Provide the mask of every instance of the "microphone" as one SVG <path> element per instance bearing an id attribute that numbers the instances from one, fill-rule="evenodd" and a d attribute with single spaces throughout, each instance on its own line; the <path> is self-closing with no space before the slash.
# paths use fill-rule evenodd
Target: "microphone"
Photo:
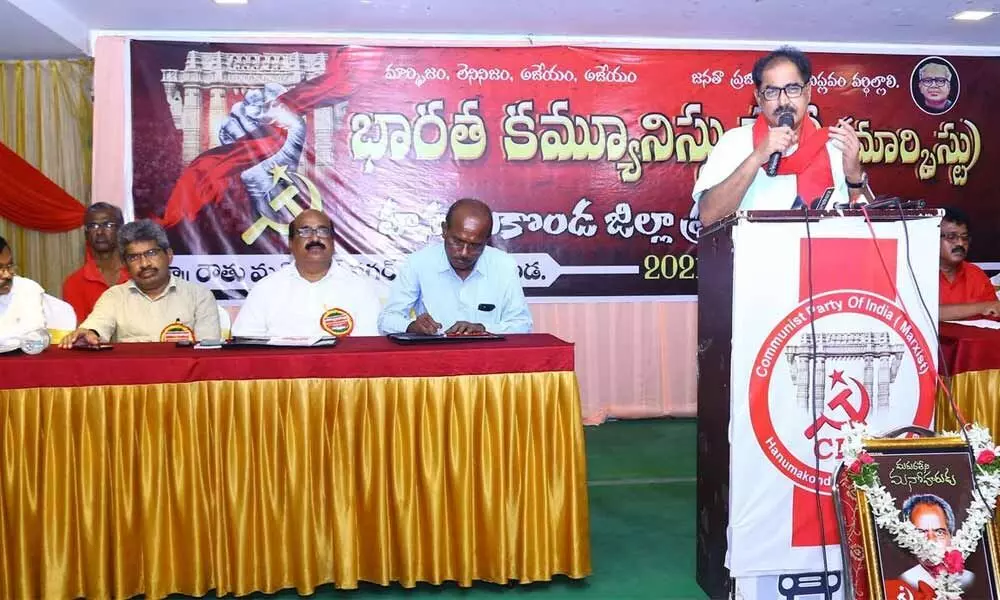
<path id="1" fill-rule="evenodd" d="M 772 153 L 767 163 L 765 172 L 768 176 L 773 177 L 777 174 L 778 167 L 781 157 L 781 151 L 777 151 Z M 788 112 L 785 112 L 778 116 L 778 127 L 792 127 L 794 124 L 794 115 Z"/>
<path id="2" fill-rule="evenodd" d="M 869 210 L 885 208 L 886 207 L 899 205 L 901 202 L 901 198 L 894 196 L 890 197 L 880 198 L 873 202 L 868 204 L 866 208 Z"/>
<path id="3" fill-rule="evenodd" d="M 834 191 L 834 187 L 831 187 L 826 189 L 823 195 L 817 198 L 811 203 L 810 208 L 814 210 L 820 210 L 825 209 Z"/>

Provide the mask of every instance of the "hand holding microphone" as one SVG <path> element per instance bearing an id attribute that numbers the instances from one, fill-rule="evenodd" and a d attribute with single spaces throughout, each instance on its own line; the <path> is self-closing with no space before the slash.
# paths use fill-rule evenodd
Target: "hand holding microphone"
<path id="1" fill-rule="evenodd" d="M 772 177 L 776 175 L 782 154 L 789 148 L 798 142 L 798 135 L 792 128 L 794 124 L 794 115 L 788 111 L 778 115 L 778 126 L 770 129 L 767 137 L 761 145 L 757 147 L 758 156 L 767 158 L 765 170 L 766 174 Z"/>

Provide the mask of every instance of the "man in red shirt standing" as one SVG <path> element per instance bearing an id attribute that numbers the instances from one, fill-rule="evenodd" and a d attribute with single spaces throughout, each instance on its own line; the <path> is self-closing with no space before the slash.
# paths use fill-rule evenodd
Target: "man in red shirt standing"
<path id="1" fill-rule="evenodd" d="M 970 239 L 967 216 L 955 209 L 947 208 L 941 222 L 940 269 L 939 281 L 940 293 L 940 321 L 950 321 L 972 319 L 985 316 L 1000 317 L 1000 304 L 992 283 L 983 270 L 977 266 L 966 261 Z"/>
<path id="2" fill-rule="evenodd" d="M 63 299 L 73 306 L 78 322 L 82 322 L 91 312 L 98 298 L 113 285 L 127 282 L 129 278 L 128 272 L 122 261 L 118 246 L 117 236 L 119 228 L 123 223 L 123 216 L 119 208 L 104 202 L 97 202 L 88 207 L 84 219 L 85 233 L 88 251 L 84 265 L 66 278 L 63 287 Z"/>

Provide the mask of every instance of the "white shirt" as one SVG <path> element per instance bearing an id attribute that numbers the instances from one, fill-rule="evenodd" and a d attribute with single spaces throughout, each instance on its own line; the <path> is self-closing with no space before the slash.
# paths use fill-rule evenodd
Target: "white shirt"
<path id="1" fill-rule="evenodd" d="M 753 125 L 745 125 L 725 132 L 711 152 L 699 174 L 692 193 L 694 204 L 691 213 L 691 218 L 698 218 L 700 213 L 698 203 L 703 193 L 727 179 L 753 151 Z M 757 172 L 737 210 L 782 210 L 791 209 L 797 196 L 797 175 L 780 175 L 769 177 L 762 166 Z M 829 155 L 834 191 L 829 203 L 848 203 L 850 198 L 843 169 L 843 157 L 841 152 L 829 141 L 826 145 Z M 792 155 L 798 146 L 793 146 L 784 156 Z M 814 134 L 826 135 L 826 128 L 821 128 Z M 815 198 L 802 198 L 808 205 Z"/>
<path id="2" fill-rule="evenodd" d="M 379 318 L 379 330 L 384 333 L 403 333 L 416 316 L 426 312 L 446 330 L 458 321 L 481 323 L 490 333 L 531 333 L 533 322 L 522 288 L 516 262 L 507 253 L 492 247 L 486 246 L 468 277 L 464 281 L 459 277 L 448 261 L 443 244 L 433 244 L 411 255 L 392 284 L 388 301 Z"/>
<path id="3" fill-rule="evenodd" d="M 347 312 L 354 321 L 350 336 L 378 336 L 377 323 L 380 301 L 375 285 L 368 279 L 350 272 L 334 263 L 323 278 L 316 282 L 309 282 L 301 276 L 293 262 L 265 278 L 253 287 L 242 306 L 232 327 L 233 337 L 255 337 L 300 336 L 319 337 L 331 335 L 321 327 L 321 318 L 326 311 L 337 307 Z"/>
<path id="4" fill-rule="evenodd" d="M 36 330 L 46 328 L 43 307 L 43 299 L 44 291 L 42 287 L 32 280 L 14 275 L 12 282 L 12 287 L 8 294 L 0 295 L 0 339 L 19 337 Z"/>

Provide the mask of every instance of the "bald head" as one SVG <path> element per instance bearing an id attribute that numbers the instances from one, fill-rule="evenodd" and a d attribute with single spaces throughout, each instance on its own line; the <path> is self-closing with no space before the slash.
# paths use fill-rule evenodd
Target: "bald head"
<path id="1" fill-rule="evenodd" d="M 480 200 L 468 198 L 464 198 L 457 201 L 451 205 L 446 215 L 445 224 L 446 228 L 450 227 L 455 223 L 471 216 L 489 223 L 492 230 L 492 211 L 488 205 Z"/>
<path id="2" fill-rule="evenodd" d="M 312 209 L 308 209 L 301 212 L 291 223 L 289 229 L 289 238 L 294 240 L 298 228 L 305 226 L 310 226 L 314 227 L 318 225 L 323 225 L 327 227 L 332 231 L 333 227 L 331 218 L 319 210 Z"/>

